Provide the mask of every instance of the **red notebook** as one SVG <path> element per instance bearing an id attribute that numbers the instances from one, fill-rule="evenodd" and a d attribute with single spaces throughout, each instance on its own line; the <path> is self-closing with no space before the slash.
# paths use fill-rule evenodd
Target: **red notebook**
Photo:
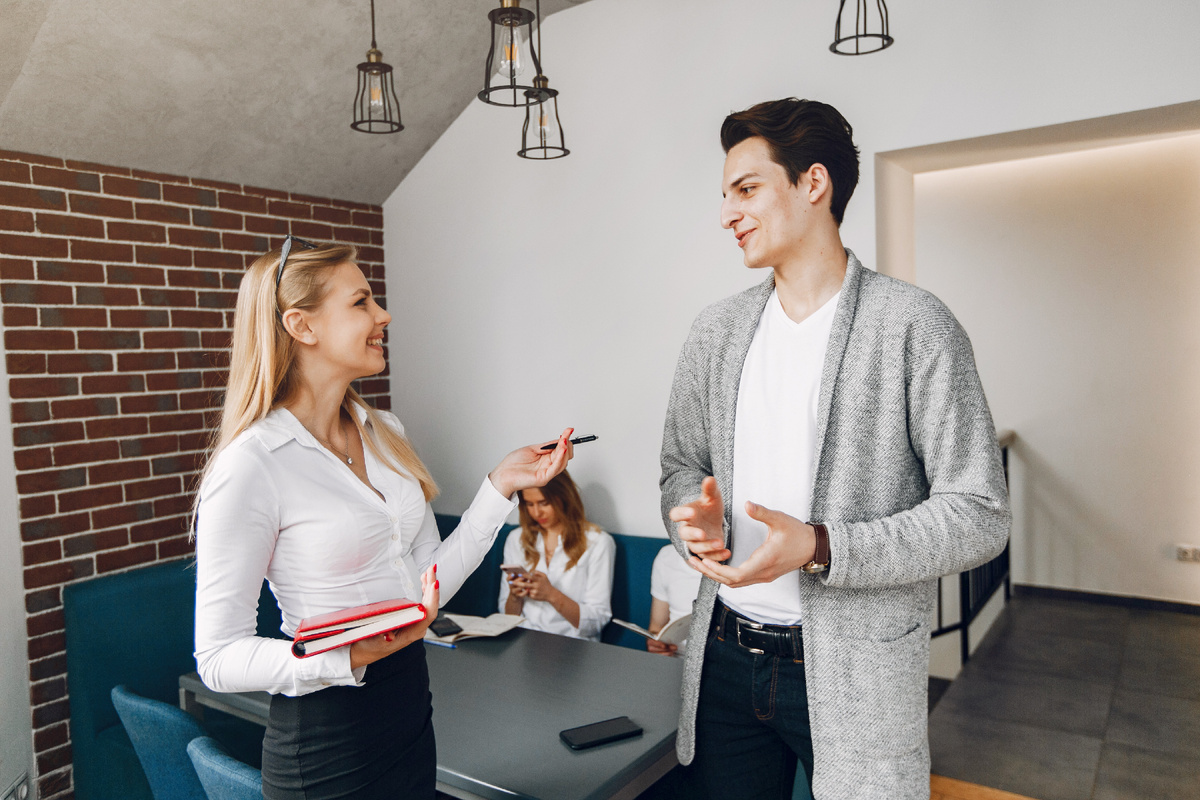
<path id="1" fill-rule="evenodd" d="M 304 619 L 298 626 L 292 647 L 294 656 L 302 658 L 314 655 L 376 635 L 407 626 L 425 619 L 426 609 L 422 604 L 403 599 L 394 599 L 365 605 Z"/>

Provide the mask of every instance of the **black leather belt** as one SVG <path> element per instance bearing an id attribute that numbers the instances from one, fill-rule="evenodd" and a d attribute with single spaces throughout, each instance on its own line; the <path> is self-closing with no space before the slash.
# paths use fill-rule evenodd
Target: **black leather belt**
<path id="1" fill-rule="evenodd" d="M 757 622 L 741 617 L 717 598 L 715 602 L 713 614 L 713 625 L 720 633 L 722 639 L 758 655 L 775 655 L 803 662 L 803 649 L 802 626 L 771 625 Z"/>

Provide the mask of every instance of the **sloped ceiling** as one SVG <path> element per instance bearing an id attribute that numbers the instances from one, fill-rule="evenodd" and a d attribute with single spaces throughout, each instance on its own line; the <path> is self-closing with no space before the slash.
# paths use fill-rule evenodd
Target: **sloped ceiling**
<path id="1" fill-rule="evenodd" d="M 393 135 L 366 135 L 349 129 L 357 69 L 370 43 L 370 0 L 167 0 L 0 0 L 0 148 L 380 204 L 474 97 L 482 82 L 489 31 L 487 13 L 498 0 L 376 0 L 377 42 L 385 60 L 397 69 L 396 84 L 405 130 Z M 542 0 L 542 17 L 587 0 Z M 495 113 L 510 116 L 515 137 L 519 135 L 519 111 L 498 108 Z"/>

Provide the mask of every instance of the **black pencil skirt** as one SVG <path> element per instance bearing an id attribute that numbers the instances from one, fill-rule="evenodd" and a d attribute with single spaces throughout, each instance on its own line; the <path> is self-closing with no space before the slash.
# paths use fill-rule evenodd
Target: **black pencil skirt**
<path id="1" fill-rule="evenodd" d="M 273 695 L 263 745 L 263 793 L 265 800 L 402 799 L 432 800 L 435 796 L 436 758 L 430 691 L 424 644 L 419 641 L 367 667 L 362 687 L 331 687 L 298 697 Z"/>

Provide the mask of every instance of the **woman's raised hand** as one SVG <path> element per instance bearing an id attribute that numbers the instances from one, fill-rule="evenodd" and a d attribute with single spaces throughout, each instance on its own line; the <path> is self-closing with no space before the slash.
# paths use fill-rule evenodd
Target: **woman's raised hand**
<path id="1" fill-rule="evenodd" d="M 489 475 L 492 484 L 504 497 L 511 497 L 516 491 L 543 486 L 553 477 L 563 471 L 573 455 L 573 446 L 569 440 L 574 428 L 566 428 L 556 442 L 546 442 L 532 445 L 515 450 L 506 456 Z M 553 450 L 542 450 L 545 444 L 556 444 Z"/>
<path id="2" fill-rule="evenodd" d="M 421 603 L 426 607 L 426 615 L 423 620 L 395 631 L 388 632 L 354 642 L 350 646 L 351 669 L 356 669 L 382 659 L 424 637 L 425 632 L 438 614 L 440 598 L 440 586 L 436 576 L 436 563 L 422 574 L 421 579 L 423 594 Z"/>

